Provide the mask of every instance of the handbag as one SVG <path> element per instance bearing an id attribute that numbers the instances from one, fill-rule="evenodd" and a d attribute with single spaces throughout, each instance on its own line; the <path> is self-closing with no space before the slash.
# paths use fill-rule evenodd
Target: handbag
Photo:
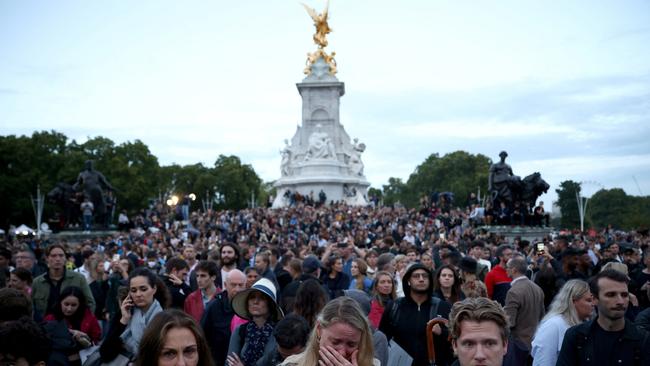
<path id="1" fill-rule="evenodd" d="M 126 366 L 130 364 L 132 356 L 128 352 L 124 351 L 120 352 L 117 357 L 109 362 L 102 361 L 100 353 L 99 346 L 95 346 L 86 350 L 90 352 L 84 362 L 82 355 L 82 366 Z"/>

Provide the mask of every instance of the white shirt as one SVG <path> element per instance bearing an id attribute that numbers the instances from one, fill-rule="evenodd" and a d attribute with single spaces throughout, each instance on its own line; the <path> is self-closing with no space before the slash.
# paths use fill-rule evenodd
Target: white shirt
<path id="1" fill-rule="evenodd" d="M 91 273 L 86 269 L 85 265 L 82 265 L 82 266 L 75 269 L 74 271 L 81 274 L 85 277 L 87 283 L 90 284 L 92 281 Z"/>
<path id="2" fill-rule="evenodd" d="M 526 275 L 522 275 L 519 277 L 515 278 L 511 281 L 510 286 L 511 288 L 514 284 L 514 283 L 520 280 L 522 280 L 528 277 L 524 276 Z"/>
<path id="3" fill-rule="evenodd" d="M 221 272 L 221 277 L 222 281 L 221 285 L 221 289 L 224 290 L 226 289 L 225 282 L 227 277 L 229 273 L 229 271 L 225 271 L 222 267 Z"/>
<path id="4" fill-rule="evenodd" d="M 477 262 L 486 266 L 487 266 L 488 270 L 488 273 L 491 269 L 491 262 L 487 260 L 483 259 L 478 259 Z"/>
<path id="5" fill-rule="evenodd" d="M 564 336 L 569 326 L 561 314 L 557 314 L 547 319 L 539 325 L 532 341 L 532 347 L 531 354 L 534 358 L 533 362 L 533 366 L 538 366 L 555 365 L 561 349 Z"/>

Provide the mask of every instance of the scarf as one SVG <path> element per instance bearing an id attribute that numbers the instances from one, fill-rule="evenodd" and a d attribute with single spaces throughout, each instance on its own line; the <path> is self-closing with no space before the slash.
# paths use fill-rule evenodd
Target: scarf
<path id="1" fill-rule="evenodd" d="M 243 348 L 242 361 L 245 366 L 254 366 L 259 359 L 263 356 L 266 345 L 273 332 L 274 327 L 270 322 L 266 322 L 260 329 L 253 321 L 241 326 L 247 327 L 245 340 L 246 346 L 244 350 Z"/>
<path id="2" fill-rule="evenodd" d="M 142 337 L 144 330 L 154 316 L 163 310 L 158 301 L 154 299 L 153 303 L 150 306 L 146 313 L 139 308 L 135 307 L 131 318 L 126 328 L 120 337 L 127 351 L 128 351 L 135 355 L 138 351 L 140 341 Z"/>

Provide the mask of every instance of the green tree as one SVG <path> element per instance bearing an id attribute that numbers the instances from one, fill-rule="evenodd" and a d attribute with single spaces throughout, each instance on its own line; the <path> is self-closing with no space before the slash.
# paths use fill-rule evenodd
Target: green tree
<path id="1" fill-rule="evenodd" d="M 191 202 L 191 210 L 195 210 L 202 209 L 202 203 L 214 199 L 214 194 L 216 190 L 217 177 L 213 169 L 207 167 L 200 163 L 182 166 L 175 165 L 167 166 L 161 168 L 160 190 L 161 194 L 166 195 L 174 194 L 180 197 L 187 194 L 195 194 L 197 199 Z"/>
<path id="2" fill-rule="evenodd" d="M 372 197 L 376 197 L 380 202 L 383 198 L 383 193 L 381 189 L 371 187 L 368 189 L 368 193 L 367 195 L 369 199 Z"/>
<path id="3" fill-rule="evenodd" d="M 400 198 L 404 204 L 410 207 L 416 207 L 419 203 L 419 199 L 423 196 L 428 196 L 435 191 L 442 192 L 453 192 L 457 205 L 463 207 L 470 192 L 476 192 L 481 186 L 485 192 L 491 159 L 481 154 L 473 155 L 463 151 L 458 151 L 441 156 L 432 153 L 422 164 L 418 165 L 407 181 L 405 190 Z"/>
<path id="4" fill-rule="evenodd" d="M 401 178 L 390 177 L 388 181 L 388 185 L 382 185 L 383 189 L 384 205 L 392 205 L 398 202 L 401 202 L 404 192 L 406 189 L 406 185 Z"/>
<path id="5" fill-rule="evenodd" d="M 2 202 L 0 206 L 0 226 L 7 229 L 10 224 L 18 225 L 24 223 L 34 227 L 35 221 L 30 196 L 36 196 L 36 190 L 39 185 L 44 196 L 55 185 L 57 173 L 65 163 L 64 157 L 66 150 L 66 143 L 67 139 L 63 134 L 52 131 L 33 132 L 32 137 L 22 136 L 0 136 L 0 198 Z M 46 204 L 45 219 L 50 210 Z"/>
<path id="6" fill-rule="evenodd" d="M 101 171 L 116 190 L 117 207 L 132 212 L 147 207 L 150 199 L 172 193 L 180 195 L 194 193 L 198 199 L 192 203 L 192 209 L 199 209 L 203 200 L 214 198 L 215 191 L 220 193 L 226 198 L 219 208 L 242 208 L 248 206 L 252 194 L 263 204 L 268 194 L 261 189 L 261 180 L 250 165 L 241 163 L 239 157 L 220 155 L 213 168 L 201 164 L 160 166 L 157 159 L 143 142 L 138 140 L 117 145 L 111 140 L 101 136 L 90 138 L 85 143 L 69 142 L 66 136 L 54 131 L 33 132 L 32 136 L 0 136 L 0 199 L 3 203 L 0 207 L 0 227 L 7 229 L 10 224 L 34 224 L 34 217 L 29 195 L 34 195 L 39 184 L 44 195 L 59 182 L 74 183 L 86 160 L 93 160 L 95 169 Z M 54 205 L 45 203 L 44 221 L 55 211 Z"/>
<path id="7" fill-rule="evenodd" d="M 118 202 L 118 206 L 126 208 L 131 211 L 147 207 L 149 199 L 156 197 L 159 169 L 158 158 L 152 155 L 147 145 L 138 139 L 133 142 L 126 142 L 115 147 L 110 153 L 107 151 L 109 157 L 101 157 L 97 169 L 103 172 L 109 181 L 116 189 L 116 194 Z"/>
<path id="8" fill-rule="evenodd" d="M 260 192 L 260 196 L 258 200 L 260 206 L 262 207 L 266 207 L 271 203 L 273 202 L 269 202 L 269 197 L 275 197 L 277 194 L 277 189 L 278 188 L 274 187 L 275 181 L 270 181 L 272 182 L 264 182 L 261 187 Z"/>
<path id="9" fill-rule="evenodd" d="M 591 197 L 590 206 L 587 210 L 589 216 L 592 220 L 594 226 L 598 228 L 603 228 L 611 224 L 613 227 L 625 230 L 650 227 L 650 197 L 643 197 L 629 196 L 620 188 L 606 190 L 601 190 L 597 192 Z"/>
<path id="10" fill-rule="evenodd" d="M 581 188 L 580 183 L 569 180 L 560 183 L 559 187 L 556 191 L 558 198 L 557 203 L 560 209 L 561 215 L 561 226 L 565 228 L 580 228 L 580 222 L 576 194 L 581 192 Z"/>
<path id="11" fill-rule="evenodd" d="M 239 158 L 235 156 L 230 156 L 220 155 L 214 165 L 214 172 L 217 178 L 216 185 L 217 189 L 224 197 L 224 201 L 223 206 L 231 209 L 241 209 L 248 206 L 252 195 L 259 199 L 260 195 L 261 185 L 262 182 L 250 164 L 242 164 Z"/>

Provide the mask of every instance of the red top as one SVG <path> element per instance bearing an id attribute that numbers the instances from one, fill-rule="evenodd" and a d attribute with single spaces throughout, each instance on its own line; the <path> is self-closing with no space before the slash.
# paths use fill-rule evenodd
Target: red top
<path id="1" fill-rule="evenodd" d="M 184 311 L 194 318 L 199 323 L 205 309 L 203 303 L 202 294 L 200 289 L 198 289 L 189 294 L 184 303 Z M 214 299 L 214 297 L 221 291 L 216 291 L 212 298 L 210 300 Z"/>
<path id="2" fill-rule="evenodd" d="M 88 335 L 94 344 L 98 343 L 101 339 L 102 332 L 99 323 L 97 319 L 91 311 L 87 308 L 82 319 L 80 329 L 74 329 L 70 323 L 66 320 L 66 324 L 70 330 L 71 329 L 78 330 Z M 49 314 L 43 319 L 46 321 L 55 321 L 56 319 L 53 314 Z"/>
<path id="3" fill-rule="evenodd" d="M 510 286 L 510 282 L 513 280 L 508 276 L 506 269 L 499 264 L 496 264 L 493 268 L 486 276 L 485 283 L 488 295 L 491 299 L 495 300 L 502 304 L 506 303 L 505 302 L 505 297 L 508 290 Z"/>
<path id="4" fill-rule="evenodd" d="M 385 308 L 380 303 L 377 299 L 373 299 L 371 302 L 371 307 L 370 312 L 368 316 L 369 319 L 371 324 L 374 328 L 378 328 Z"/>

